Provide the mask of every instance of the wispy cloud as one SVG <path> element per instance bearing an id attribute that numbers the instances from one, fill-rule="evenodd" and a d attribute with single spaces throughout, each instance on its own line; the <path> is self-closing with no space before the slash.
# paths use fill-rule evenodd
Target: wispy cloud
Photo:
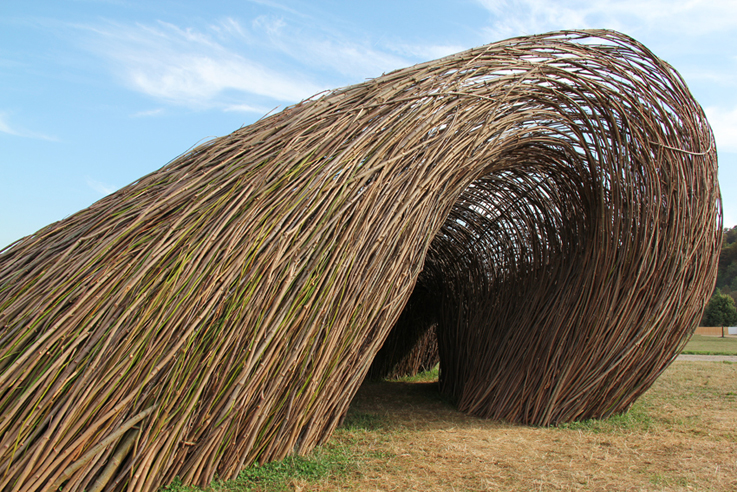
<path id="1" fill-rule="evenodd" d="M 492 21 L 486 29 L 487 34 L 491 40 L 499 40 L 518 35 L 539 33 L 562 28 L 586 28 L 591 27 L 586 6 L 581 2 L 574 2 L 578 5 L 568 5 L 535 0 L 522 0 L 513 2 L 509 0 L 476 0 L 484 8 L 492 15 Z"/>
<path id="2" fill-rule="evenodd" d="M 672 33 L 677 32 L 686 35 L 698 35 L 733 29 L 737 27 L 737 4 L 732 0 L 566 0 L 554 2 L 543 0 L 476 0 L 478 4 L 488 10 L 496 20 L 489 29 L 505 36 L 527 34 L 560 29 L 607 27 L 626 31 L 631 34 L 643 31 L 659 30 Z"/>
<path id="3" fill-rule="evenodd" d="M 723 66 L 721 72 L 716 70 L 707 70 L 692 68 L 688 68 L 679 72 L 688 80 L 703 81 L 725 87 L 737 88 L 737 61 L 730 66 Z"/>
<path id="4" fill-rule="evenodd" d="M 419 44 L 395 43 L 385 45 L 391 50 L 403 56 L 423 60 L 431 60 L 440 58 L 466 50 L 470 47 L 456 44 L 435 45 L 431 44 Z"/>
<path id="5" fill-rule="evenodd" d="M 491 41 L 522 35 L 569 29 L 614 29 L 632 36 L 652 49 L 660 56 L 667 60 L 680 59 L 678 68 L 688 81 L 702 81 L 723 86 L 734 86 L 737 79 L 737 65 L 734 61 L 734 33 L 737 29 L 737 3 L 733 0 L 563 0 L 552 2 L 545 0 L 474 0 L 491 14 L 482 32 Z M 720 59 L 719 64 L 707 60 Z M 732 63 L 723 63 L 727 58 Z"/>
<path id="6" fill-rule="evenodd" d="M 401 68 L 420 62 L 442 57 L 469 48 L 456 44 L 408 43 L 401 40 L 389 41 L 377 39 L 350 26 L 343 26 L 343 30 L 338 29 L 321 19 L 283 8 L 271 2 L 252 0 L 258 3 L 295 14 L 287 19 L 283 15 L 265 14 L 257 17 L 251 21 L 250 28 L 246 29 L 233 19 L 227 20 L 239 26 L 238 31 L 242 33 L 248 31 L 252 39 L 258 40 L 263 48 L 265 42 L 272 49 L 307 66 L 319 68 L 339 73 L 351 78 L 355 81 L 378 76 L 382 73 Z"/>
<path id="7" fill-rule="evenodd" d="M 252 3 L 280 10 L 302 17 L 308 17 L 296 10 L 283 5 L 277 2 L 270 1 L 266 0 L 246 0 Z"/>
<path id="8" fill-rule="evenodd" d="M 61 141 L 58 137 L 46 135 L 38 132 L 33 132 L 17 126 L 9 124 L 9 117 L 4 113 L 0 112 L 0 132 L 19 137 L 37 139 L 55 142 Z"/>
<path id="9" fill-rule="evenodd" d="M 268 113 L 269 109 L 262 107 L 257 107 L 245 104 L 234 104 L 236 105 L 227 106 L 223 108 L 224 111 L 229 112 L 233 112 L 256 113 L 263 114 Z"/>
<path id="10" fill-rule="evenodd" d="M 411 65 L 412 60 L 388 50 L 379 49 L 368 39 L 359 40 L 360 36 L 350 36 L 328 28 L 317 30 L 309 25 L 299 24 L 295 20 L 287 21 L 282 16 L 262 15 L 252 21 L 250 27 L 256 38 L 267 42 L 270 48 L 291 59 L 309 67 L 335 72 L 351 78 L 355 81 L 377 76 L 385 72 Z"/>
<path id="11" fill-rule="evenodd" d="M 0 132 L 16 136 L 23 136 L 19 131 L 11 127 L 6 120 L 6 116 L 0 113 Z"/>
<path id="12" fill-rule="evenodd" d="M 737 107 L 732 108 L 731 110 L 719 107 L 706 107 L 705 112 L 709 122 L 712 127 L 717 145 L 718 151 L 731 152 L 737 152 Z"/>
<path id="13" fill-rule="evenodd" d="M 150 117 L 159 115 L 164 113 L 164 109 L 162 108 L 157 108 L 157 109 L 141 111 L 132 114 L 131 117 L 134 118 Z"/>
<path id="14" fill-rule="evenodd" d="M 212 34 L 191 28 L 185 29 L 168 23 L 160 22 L 155 25 L 140 25 L 129 26 L 111 23 L 105 26 L 81 26 L 99 41 L 90 46 L 110 62 L 114 72 L 131 88 L 165 102 L 196 107 L 225 107 L 224 100 L 233 99 L 235 93 L 251 94 L 281 101 L 296 102 L 324 89 L 302 75 L 293 73 L 282 73 L 250 59 L 218 42 Z"/>
<path id="15" fill-rule="evenodd" d="M 86 177 L 86 184 L 92 189 L 102 195 L 108 195 L 112 193 L 117 190 L 117 187 L 109 185 L 93 179 L 89 177 Z"/>
<path id="16" fill-rule="evenodd" d="M 229 111 L 263 112 L 262 107 L 271 106 L 271 102 L 294 103 L 324 90 L 378 76 L 382 73 L 462 50 L 462 46 L 448 45 L 396 43 L 386 44 L 359 33 L 336 30 L 323 22 L 273 2 L 257 0 L 258 4 L 269 7 L 272 11 L 246 20 L 227 17 L 206 25 L 186 27 L 160 21 L 152 24 L 124 24 L 113 22 L 74 26 L 77 30 L 88 34 L 80 44 L 105 59 L 118 80 L 130 88 L 167 104 L 183 105 L 196 108 L 213 108 Z M 155 113 L 141 112 L 135 116 L 151 116 Z"/>

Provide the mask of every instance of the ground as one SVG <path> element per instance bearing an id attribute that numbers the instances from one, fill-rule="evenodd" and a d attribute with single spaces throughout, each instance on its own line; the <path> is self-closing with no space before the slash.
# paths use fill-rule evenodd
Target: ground
<path id="1" fill-rule="evenodd" d="M 309 456 L 246 470 L 239 480 L 214 483 L 208 491 L 280 490 L 307 491 L 427 491 L 532 490 L 675 491 L 686 490 L 737 491 L 737 362 L 675 361 L 626 414 L 602 421 L 595 420 L 548 428 L 521 426 L 475 418 L 458 412 L 440 397 L 434 381 L 437 371 L 413 382 L 366 382 L 353 401 L 345 422 L 328 443 Z M 171 490 L 196 490 L 175 485 Z"/>
<path id="2" fill-rule="evenodd" d="M 701 354 L 724 355 L 737 355 L 737 335 L 728 335 L 724 337 L 699 335 L 693 335 L 683 351 L 684 354 Z"/>
<path id="3" fill-rule="evenodd" d="M 482 420 L 460 414 L 440 399 L 433 383 L 373 383 L 364 385 L 351 406 L 352 417 L 370 421 L 365 415 L 374 415 L 378 422 L 366 429 L 343 429 L 335 438 L 339 440 L 354 441 L 368 453 L 352 476 L 305 486 L 305 490 L 521 490 L 737 490 L 737 433 L 734 428 L 737 417 L 737 365 L 711 362 L 676 362 L 637 403 L 629 414 L 603 422 L 593 421 L 554 428 L 539 428 Z"/>

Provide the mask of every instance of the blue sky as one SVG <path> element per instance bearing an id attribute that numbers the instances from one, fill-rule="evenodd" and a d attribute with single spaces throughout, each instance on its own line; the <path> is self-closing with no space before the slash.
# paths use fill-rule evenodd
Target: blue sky
<path id="1" fill-rule="evenodd" d="M 621 1 L 469 0 L 454 2 L 426 1 L 247 1 L 27 0 L 0 4 L 0 248 L 51 223 L 84 208 L 109 193 L 158 168 L 204 139 L 224 135 L 322 90 L 353 84 L 392 70 L 517 35 L 578 28 L 612 28 L 637 38 L 679 71 L 706 112 L 717 137 L 725 226 L 737 225 L 737 0 L 625 0 Z"/>

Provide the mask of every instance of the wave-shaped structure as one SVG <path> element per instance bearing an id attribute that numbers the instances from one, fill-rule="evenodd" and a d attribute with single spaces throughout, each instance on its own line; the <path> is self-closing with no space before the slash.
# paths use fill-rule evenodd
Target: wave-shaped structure
<path id="1" fill-rule="evenodd" d="M 405 316 L 395 336 L 421 337 L 424 329 L 436 328 L 441 365 L 440 390 L 455 400 L 461 410 L 480 416 L 539 425 L 610 415 L 627 409 L 674 359 L 693 329 L 714 284 L 721 233 L 721 210 L 714 139 L 704 114 L 677 73 L 635 40 L 609 30 L 555 33 L 511 39 L 405 69 L 315 97 L 199 147 L 76 214 L 16 242 L 0 254 L 0 482 L 2 490 L 152 490 L 180 475 L 185 483 L 205 484 L 215 475 L 228 479 L 254 460 L 264 462 L 307 451 L 331 435 L 407 302 L 418 316 Z"/>

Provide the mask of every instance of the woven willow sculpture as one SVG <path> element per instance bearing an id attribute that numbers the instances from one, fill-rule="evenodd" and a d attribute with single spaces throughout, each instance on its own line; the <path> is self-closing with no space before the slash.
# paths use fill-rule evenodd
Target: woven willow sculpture
<path id="1" fill-rule="evenodd" d="M 150 491 L 180 475 L 185 483 L 207 484 L 215 474 L 227 479 L 255 460 L 263 462 L 310 450 L 331 435 L 412 293 L 417 322 L 396 324 L 411 338 L 436 325 L 441 361 L 441 391 L 454 398 L 463 412 L 540 426 L 625 411 L 672 361 L 693 329 L 714 283 L 722 227 L 715 146 L 707 120 L 676 72 L 631 38 L 609 31 L 556 33 L 512 39 L 398 71 L 310 99 L 204 145 L 74 215 L 18 241 L 0 254 L 0 465 L 2 490 L 113 490 Z"/>

